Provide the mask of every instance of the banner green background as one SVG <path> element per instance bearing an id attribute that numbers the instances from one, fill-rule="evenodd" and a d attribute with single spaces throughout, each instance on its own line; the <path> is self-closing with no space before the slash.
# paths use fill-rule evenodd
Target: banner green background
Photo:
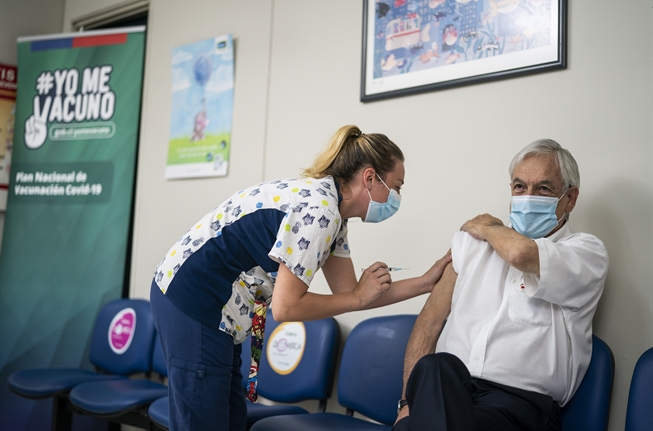
<path id="1" fill-rule="evenodd" d="M 88 354 L 91 330 L 98 311 L 106 302 L 121 296 L 126 277 L 137 149 L 143 68 L 144 30 L 129 29 L 124 43 L 75 48 L 37 49 L 38 40 L 18 41 L 18 90 L 12 166 L 0 263 L 0 377 L 5 383 L 9 374 L 20 369 L 39 367 L 82 367 L 91 369 Z M 56 85 L 43 95 L 43 78 L 58 71 L 74 68 L 79 71 L 78 94 L 82 93 L 83 68 L 108 65 L 112 68 L 107 84 L 115 96 L 115 107 L 112 117 L 78 122 L 48 122 L 49 132 L 42 146 L 34 149 L 28 148 L 25 138 L 26 122 L 34 113 L 34 98 L 39 96 L 42 108 L 46 97 L 56 98 Z M 49 404 L 25 400 L 10 392 L 4 383 L 0 387 L 0 429 L 22 430 L 49 429 Z M 104 120 L 114 123 L 112 133 L 89 139 L 54 139 L 53 128 L 89 128 Z M 61 35 L 62 40 L 91 36 L 93 31 L 71 35 Z M 54 45 L 51 38 L 45 38 L 44 43 Z"/>

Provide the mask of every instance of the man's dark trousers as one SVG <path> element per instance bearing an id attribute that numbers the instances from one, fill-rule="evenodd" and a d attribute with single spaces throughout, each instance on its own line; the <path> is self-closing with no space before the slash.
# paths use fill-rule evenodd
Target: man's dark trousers
<path id="1" fill-rule="evenodd" d="M 467 367 L 455 356 L 447 353 L 428 354 L 417 362 L 409 378 L 406 394 L 410 415 L 396 424 L 392 431 L 558 431 L 560 427 L 559 413 L 561 407 L 549 396 L 523 390 L 471 377 Z"/>

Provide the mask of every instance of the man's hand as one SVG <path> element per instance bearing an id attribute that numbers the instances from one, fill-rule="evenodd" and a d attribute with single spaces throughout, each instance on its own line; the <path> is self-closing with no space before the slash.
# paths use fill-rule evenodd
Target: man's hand
<path id="1" fill-rule="evenodd" d="M 494 250 L 498 253 L 501 258 L 507 262 L 513 267 L 521 271 L 534 274 L 539 276 L 539 252 L 538 247 L 535 241 L 521 234 L 510 228 L 503 225 L 502 221 L 488 214 L 482 214 L 466 222 L 461 228 L 461 230 L 467 232 L 473 237 L 480 240 L 487 241 Z"/>
<path id="2" fill-rule="evenodd" d="M 493 227 L 499 226 L 504 227 L 503 222 L 499 219 L 489 214 L 481 214 L 464 223 L 460 230 L 467 232 L 476 239 L 483 240 L 487 240 L 488 230 Z"/>

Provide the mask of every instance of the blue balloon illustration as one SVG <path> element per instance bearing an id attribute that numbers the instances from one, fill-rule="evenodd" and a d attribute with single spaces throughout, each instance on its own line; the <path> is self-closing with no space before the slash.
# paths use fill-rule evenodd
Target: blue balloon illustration
<path id="1" fill-rule="evenodd" d="M 196 59 L 194 65 L 194 73 L 195 79 L 199 85 L 203 86 L 209 81 L 212 70 L 212 62 L 210 58 L 207 54 L 200 54 Z"/>

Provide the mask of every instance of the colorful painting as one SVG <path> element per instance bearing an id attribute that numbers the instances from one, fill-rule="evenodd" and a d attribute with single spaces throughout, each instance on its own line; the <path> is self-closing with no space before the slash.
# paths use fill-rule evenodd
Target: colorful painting
<path id="1" fill-rule="evenodd" d="M 231 138 L 232 113 L 234 80 L 233 55 L 233 43 L 231 35 L 224 35 L 172 49 L 172 110 L 167 162 L 165 177 L 169 179 L 217 176 L 227 176 Z"/>
<path id="2" fill-rule="evenodd" d="M 364 0 L 363 68 L 361 100 L 368 101 L 439 89 L 520 74 L 566 67 L 564 35 L 564 0 Z"/>

